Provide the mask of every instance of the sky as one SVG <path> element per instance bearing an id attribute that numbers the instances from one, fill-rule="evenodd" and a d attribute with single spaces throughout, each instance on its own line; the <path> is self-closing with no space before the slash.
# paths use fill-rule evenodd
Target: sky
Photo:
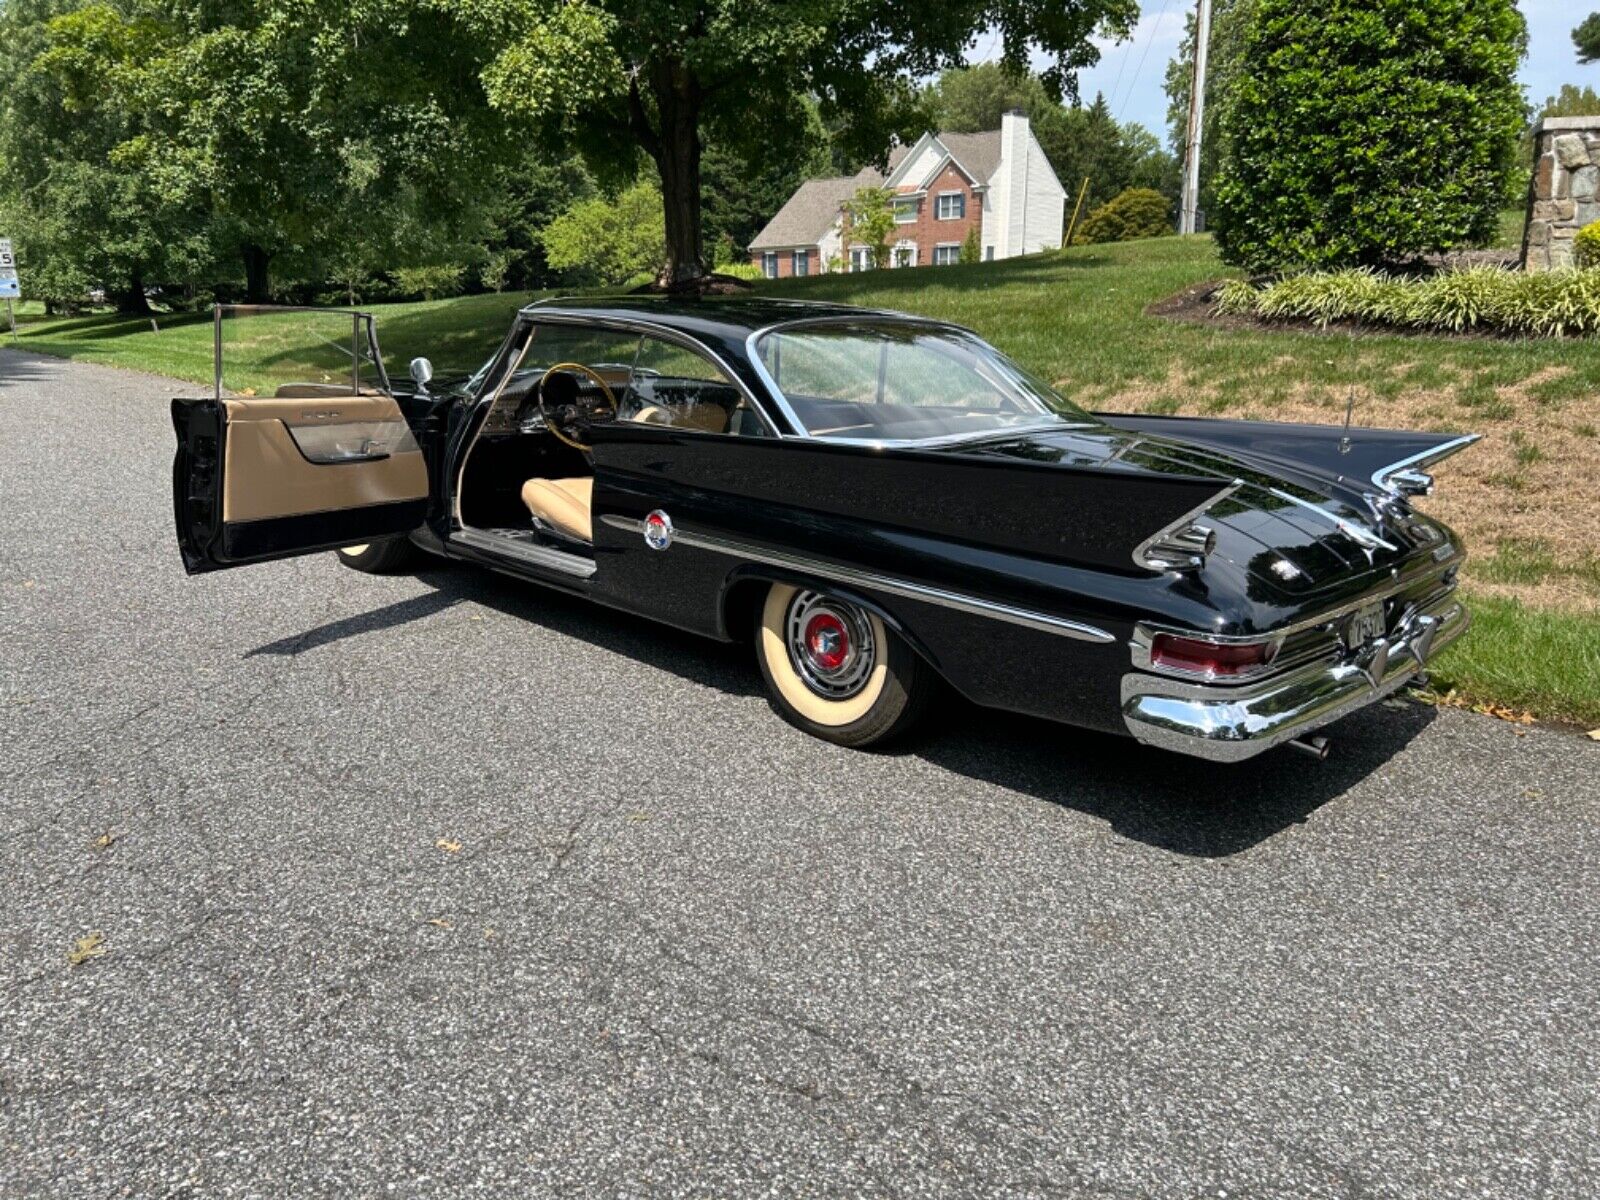
<path id="1" fill-rule="evenodd" d="M 1139 122 L 1165 139 L 1167 100 L 1162 86 L 1167 63 L 1175 54 L 1182 37 L 1186 16 L 1194 7 L 1194 0 L 1143 0 L 1141 17 L 1132 39 L 1119 45 L 1098 40 L 1103 57 L 1095 67 L 1079 74 L 1080 92 L 1087 103 L 1098 91 L 1103 92 L 1119 120 Z M 1600 0 L 1522 0 L 1519 5 L 1529 24 L 1529 48 L 1518 77 L 1532 102 L 1539 105 L 1565 83 L 1586 84 L 1600 88 L 1600 64 L 1579 65 L 1571 40 L 1571 30 L 1592 9 L 1600 9 Z M 980 44 L 971 58 L 977 60 L 998 57 L 997 47 Z"/>

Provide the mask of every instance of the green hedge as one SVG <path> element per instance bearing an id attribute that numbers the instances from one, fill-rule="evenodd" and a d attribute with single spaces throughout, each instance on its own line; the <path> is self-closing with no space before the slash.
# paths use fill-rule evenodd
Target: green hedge
<path id="1" fill-rule="evenodd" d="M 1584 336 L 1600 333 L 1600 269 L 1526 273 L 1491 267 L 1476 267 L 1421 277 L 1394 276 L 1365 268 L 1293 274 L 1261 287 L 1239 280 L 1226 281 L 1214 301 L 1218 312 L 1253 315 L 1264 320 L 1309 321 L 1320 325 L 1357 321 L 1409 329 L 1440 332 L 1487 332 L 1544 337 Z"/>
<path id="2" fill-rule="evenodd" d="M 1514 157 L 1525 119 L 1516 72 L 1526 44 L 1525 21 L 1511 0 L 1256 0 L 1227 116 L 1224 157 L 1210 217 L 1224 261 L 1256 270 L 1377 266 L 1459 246 L 1488 244 L 1515 176 L 1525 182 L 1527 165 Z"/>

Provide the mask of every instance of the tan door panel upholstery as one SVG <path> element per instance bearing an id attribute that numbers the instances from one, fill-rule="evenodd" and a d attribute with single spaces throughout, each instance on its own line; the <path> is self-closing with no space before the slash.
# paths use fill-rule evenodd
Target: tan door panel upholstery
<path id="1" fill-rule="evenodd" d="M 592 521 L 591 517 L 593 480 L 591 476 L 561 479 L 532 479 L 525 484 L 521 493 L 522 500 L 534 517 L 569 536 L 592 543 Z"/>
<path id="2" fill-rule="evenodd" d="M 222 521 L 235 523 L 425 499 L 429 493 L 426 467 L 420 450 L 408 435 L 386 457 L 363 461 L 311 463 L 299 449 L 290 427 L 404 421 L 397 404 L 388 395 L 354 396 L 347 394 L 322 400 L 307 398 L 232 398 L 224 400 L 226 431 Z"/>

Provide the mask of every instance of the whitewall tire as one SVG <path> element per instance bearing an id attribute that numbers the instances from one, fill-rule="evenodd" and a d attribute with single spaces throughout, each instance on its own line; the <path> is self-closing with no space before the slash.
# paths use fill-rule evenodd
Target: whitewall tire
<path id="1" fill-rule="evenodd" d="M 787 721 L 820 738 L 847 746 L 860 747 L 878 743 L 905 731 L 920 716 L 933 682 L 929 670 L 909 647 L 875 614 L 820 591 L 773 584 L 759 613 L 755 632 L 756 654 L 772 705 Z"/>
<path id="2" fill-rule="evenodd" d="M 397 572 L 414 563 L 421 553 L 406 535 L 401 535 L 376 541 L 339 548 L 336 553 L 342 564 L 366 573 L 380 574 Z"/>

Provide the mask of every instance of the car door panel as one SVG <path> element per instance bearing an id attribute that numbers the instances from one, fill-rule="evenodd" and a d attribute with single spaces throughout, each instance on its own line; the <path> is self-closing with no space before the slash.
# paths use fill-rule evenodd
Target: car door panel
<path id="1" fill-rule="evenodd" d="M 172 414 L 179 445 L 173 469 L 178 539 L 187 571 L 194 573 L 302 554 L 414 530 L 426 517 L 430 486 L 426 461 L 396 401 L 385 394 L 349 394 L 324 396 L 174 400 Z"/>

